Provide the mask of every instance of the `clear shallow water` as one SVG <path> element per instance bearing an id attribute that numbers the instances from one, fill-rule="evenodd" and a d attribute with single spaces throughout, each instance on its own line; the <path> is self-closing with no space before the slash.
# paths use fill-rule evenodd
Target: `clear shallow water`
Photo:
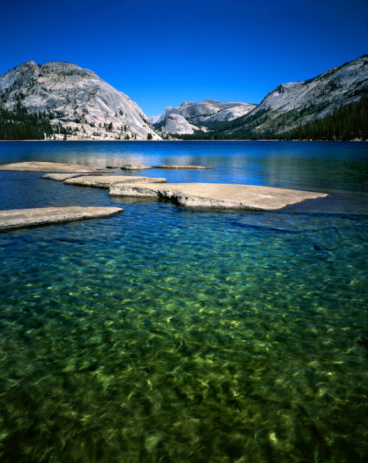
<path id="1" fill-rule="evenodd" d="M 34 160 L 87 163 L 101 167 L 119 160 L 149 164 L 173 162 L 209 165 L 215 169 L 203 171 L 148 171 L 141 175 L 165 176 L 171 181 L 218 181 L 295 187 L 299 181 L 305 189 L 327 190 L 333 193 L 327 200 L 315 201 L 274 213 L 197 211 L 185 210 L 167 202 L 120 200 L 125 212 L 111 218 L 0 233 L 1 268 L 0 355 L 0 455 L 3 462 L 217 461 L 294 462 L 364 461 L 367 451 L 367 271 L 367 148 L 362 144 L 286 143 L 254 143 L 8 143 L 0 145 L 1 163 Z M 40 179 L 40 173 L 0 172 L 1 209 L 37 207 L 44 205 L 116 205 L 104 190 L 75 187 Z"/>

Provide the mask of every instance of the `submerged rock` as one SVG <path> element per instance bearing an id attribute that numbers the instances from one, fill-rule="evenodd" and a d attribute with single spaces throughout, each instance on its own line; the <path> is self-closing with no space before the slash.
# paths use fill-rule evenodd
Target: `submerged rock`
<path id="1" fill-rule="evenodd" d="M 326 194 L 314 192 L 258 186 L 225 184 L 185 183 L 177 183 L 179 184 L 154 185 L 146 185 L 142 184 L 130 185 L 117 184 L 110 188 L 110 196 L 117 196 L 140 197 L 152 197 L 168 199 L 182 206 L 194 208 L 241 209 L 254 210 L 276 210 L 281 209 L 288 205 L 311 199 L 327 196 Z"/>
<path id="2" fill-rule="evenodd" d="M 125 164 L 120 167 L 122 171 L 123 170 L 144 170 L 151 169 L 151 166 L 147 166 L 135 164 Z"/>
<path id="3" fill-rule="evenodd" d="M 5 230 L 26 227 L 66 222 L 85 219 L 108 217 L 124 211 L 122 208 L 112 207 L 87 207 L 73 206 L 71 207 L 57 207 L 37 208 L 0 211 L 0 230 Z"/>
<path id="4" fill-rule="evenodd" d="M 52 172 L 78 172 L 82 173 L 87 172 L 96 172 L 97 168 L 90 166 L 81 165 L 65 163 L 44 162 L 33 161 L 27 162 L 15 163 L 0 165 L 0 170 L 19 171 L 29 171 Z"/>
<path id="5" fill-rule="evenodd" d="M 64 184 L 101 188 L 110 188 L 113 184 L 134 183 L 166 183 L 166 179 L 162 178 L 153 178 L 133 176 L 106 176 L 92 175 L 90 176 L 80 176 L 72 178 L 65 180 Z"/>

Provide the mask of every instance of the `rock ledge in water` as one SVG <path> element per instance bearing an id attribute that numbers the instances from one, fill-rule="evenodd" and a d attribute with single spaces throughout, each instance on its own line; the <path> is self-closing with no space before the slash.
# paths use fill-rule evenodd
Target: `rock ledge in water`
<path id="1" fill-rule="evenodd" d="M 166 183 L 166 179 L 162 178 L 153 178 L 133 176 L 106 176 L 93 175 L 89 176 L 80 176 L 67 179 L 64 183 L 70 185 L 76 185 L 80 186 L 100 188 L 104 188 L 109 189 L 113 184 L 134 183 Z"/>
<path id="2" fill-rule="evenodd" d="M 0 211 L 0 230 L 5 230 L 26 227 L 44 225 L 48 224 L 68 222 L 77 220 L 86 219 L 108 217 L 114 215 L 123 211 L 123 209 L 115 207 L 87 207 L 74 206 L 70 207 L 53 207 L 11 210 Z"/>
<path id="3" fill-rule="evenodd" d="M 25 162 L 0 165 L 0 170 L 21 171 L 30 171 L 53 172 L 94 172 L 98 170 L 94 167 L 82 165 L 78 165 L 65 163 L 43 162 L 35 162 Z"/>
<path id="4" fill-rule="evenodd" d="M 83 176 L 83 177 L 91 175 L 94 176 L 102 176 L 102 174 L 98 173 L 99 174 L 94 173 L 86 174 L 88 173 L 84 173 L 78 172 L 80 173 L 49 173 L 42 176 L 42 178 L 47 179 L 49 179 L 57 181 L 64 181 L 69 179 Z"/>
<path id="5" fill-rule="evenodd" d="M 120 167 L 122 171 L 123 170 L 143 170 L 151 169 L 151 166 L 147 166 L 135 164 L 125 164 Z"/>
<path id="6" fill-rule="evenodd" d="M 298 203 L 303 201 L 327 196 L 326 194 L 307 191 L 258 186 L 229 184 L 182 183 L 177 184 L 153 185 L 136 184 L 134 185 L 115 185 L 110 188 L 110 196 L 117 196 L 140 197 L 152 197 L 168 199 L 182 206 L 194 208 L 241 209 L 252 210 L 277 210 L 289 205 Z"/>

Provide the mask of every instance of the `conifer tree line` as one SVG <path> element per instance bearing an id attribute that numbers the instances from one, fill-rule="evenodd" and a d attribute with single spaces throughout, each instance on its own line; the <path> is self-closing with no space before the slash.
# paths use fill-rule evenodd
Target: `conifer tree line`
<path id="1" fill-rule="evenodd" d="M 49 137 L 54 133 L 51 125 L 49 116 L 46 114 L 29 114 L 27 110 L 19 100 L 13 109 L 9 110 L 0 105 L 0 140 L 42 140 Z"/>
<path id="2" fill-rule="evenodd" d="M 366 140 L 368 139 L 368 96 L 364 95 L 359 101 L 341 107 L 333 113 L 321 119 L 317 119 L 299 127 L 287 133 L 286 138 L 291 139 L 333 140 L 351 140 L 356 138 Z"/>

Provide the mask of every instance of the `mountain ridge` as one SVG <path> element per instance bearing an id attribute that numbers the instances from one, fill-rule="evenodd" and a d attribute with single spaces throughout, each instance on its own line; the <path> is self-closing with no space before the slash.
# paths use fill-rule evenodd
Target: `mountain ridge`
<path id="1" fill-rule="evenodd" d="M 233 138 L 237 139 L 246 138 L 279 138 L 299 127 L 319 119 L 329 117 L 342 106 L 353 104 L 359 101 L 363 95 L 368 94 L 368 55 L 365 54 L 351 61 L 330 69 L 313 78 L 304 81 L 290 82 L 279 85 L 265 96 L 262 101 L 247 113 L 231 120 L 211 119 L 206 120 L 206 134 L 203 130 L 203 125 L 197 123 L 197 129 L 190 133 L 184 134 L 177 133 L 185 138 L 196 139 Z M 153 126 L 161 130 L 165 129 L 163 122 L 172 111 L 165 110 L 159 122 Z M 185 117 L 183 110 L 188 103 L 184 103 L 175 109 Z M 193 123 L 193 118 L 187 118 L 188 122 Z"/>
<path id="2" fill-rule="evenodd" d="M 206 132 L 208 123 L 220 121 L 231 121 L 250 112 L 256 106 L 252 104 L 239 102 L 223 102 L 211 99 L 206 99 L 200 103 L 192 102 L 183 102 L 178 108 L 167 107 L 158 121 L 154 124 L 155 128 L 160 129 L 163 133 L 172 134 L 176 133 L 180 134 L 191 134 L 199 130 Z"/>
<path id="3" fill-rule="evenodd" d="M 124 139 L 143 140 L 158 140 L 172 138 L 207 139 L 282 138 L 294 133 L 312 133 L 309 125 L 328 118 L 329 134 L 334 133 L 330 124 L 343 124 L 348 112 L 339 110 L 345 106 L 351 106 L 356 122 L 349 117 L 350 128 L 355 124 L 361 126 L 359 115 L 365 113 L 359 102 L 368 94 L 368 55 L 366 54 L 340 66 L 336 66 L 308 80 L 280 84 L 267 94 L 258 105 L 240 102 L 224 102 L 208 98 L 199 103 L 186 101 L 176 108 L 168 106 L 161 116 L 148 117 L 126 94 L 117 90 L 92 71 L 71 63 L 56 61 L 51 61 L 41 65 L 31 60 L 17 66 L 0 77 L 0 139 L 27 139 L 27 133 L 31 139 L 47 138 L 58 140 L 120 140 Z M 308 130 L 300 131 L 305 125 Z M 18 138 L 21 129 L 23 137 Z M 319 124 L 318 133 L 323 125 Z"/>
<path id="4" fill-rule="evenodd" d="M 5 110 L 12 111 L 20 102 L 31 115 L 38 114 L 47 114 L 54 131 L 54 139 L 88 139 L 92 140 L 117 139 L 162 139 L 152 128 L 147 117 L 135 102 L 130 99 L 126 94 L 117 90 L 97 76 L 93 71 L 82 68 L 75 64 L 65 62 L 51 61 L 39 66 L 33 61 L 28 61 L 7 72 L 0 79 L 0 104 Z"/>

